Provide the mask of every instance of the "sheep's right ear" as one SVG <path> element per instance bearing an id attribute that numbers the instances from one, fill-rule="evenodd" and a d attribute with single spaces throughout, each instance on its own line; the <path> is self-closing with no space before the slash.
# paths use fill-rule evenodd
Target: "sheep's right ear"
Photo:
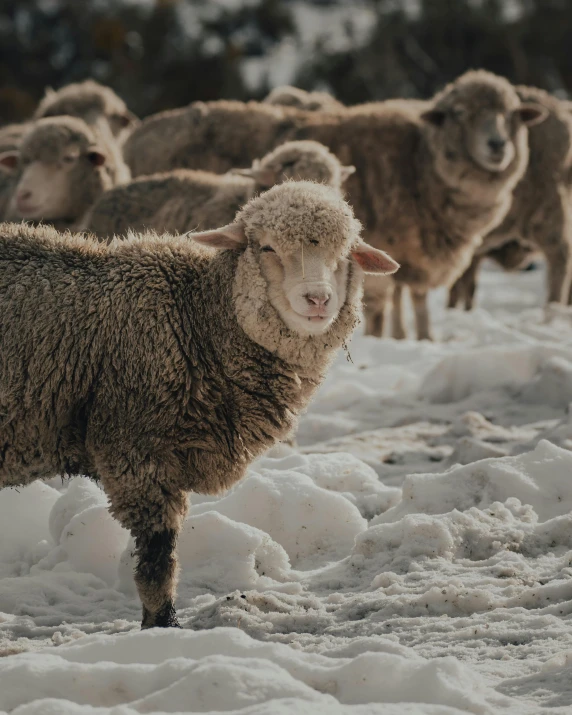
<path id="1" fill-rule="evenodd" d="M 432 109 L 424 112 L 420 115 L 422 120 L 426 122 L 435 126 L 440 127 L 444 124 L 446 116 L 445 112 L 441 110 Z"/>
<path id="2" fill-rule="evenodd" d="M 185 235 L 200 244 L 214 248 L 226 250 L 239 250 L 245 246 L 247 241 L 243 225 L 239 223 L 232 223 L 217 229 L 195 233 L 190 232 Z"/>
<path id="3" fill-rule="evenodd" d="M 0 168 L 6 172 L 11 173 L 17 168 L 19 159 L 19 151 L 8 151 L 0 154 Z"/>
<path id="4" fill-rule="evenodd" d="M 342 166 L 341 169 L 341 180 L 343 184 L 351 175 L 353 175 L 356 171 L 356 167 L 352 165 L 347 165 L 349 166 Z"/>

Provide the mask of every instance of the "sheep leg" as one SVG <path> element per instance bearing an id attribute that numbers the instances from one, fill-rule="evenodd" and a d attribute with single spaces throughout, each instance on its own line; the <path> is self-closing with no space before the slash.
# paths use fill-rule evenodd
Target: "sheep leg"
<path id="1" fill-rule="evenodd" d="M 384 311 L 376 306 L 375 308 L 366 306 L 364 310 L 366 327 L 365 328 L 365 334 L 380 338 L 382 337 L 384 324 Z"/>
<path id="2" fill-rule="evenodd" d="M 392 336 L 396 339 L 405 339 L 406 335 L 403 317 L 403 303 L 402 299 L 403 295 L 403 285 L 399 283 L 396 283 L 393 291 L 392 312 Z"/>
<path id="3" fill-rule="evenodd" d="M 178 533 L 173 529 L 165 529 L 155 532 L 138 534 L 135 538 L 138 563 L 135 572 L 135 580 L 143 606 L 142 629 L 154 627 L 181 627 L 178 621 L 174 605 L 176 582 L 178 569 L 175 549 Z"/>
<path id="4" fill-rule="evenodd" d="M 429 322 L 429 316 L 427 302 L 427 293 L 412 290 L 411 293 L 414 310 L 417 334 L 418 340 L 426 339 L 428 340 L 432 340 Z"/>
<path id="5" fill-rule="evenodd" d="M 448 307 L 455 308 L 459 303 L 463 303 L 464 309 L 468 311 L 472 310 L 474 303 L 474 297 L 476 292 L 478 271 L 482 260 L 482 256 L 474 256 L 471 263 L 464 273 L 460 276 L 450 289 Z"/>
<path id="6" fill-rule="evenodd" d="M 177 540 L 188 508 L 187 493 L 172 486 L 169 471 L 149 462 L 134 472 L 130 464 L 126 470 L 118 469 L 116 461 L 116 470 L 121 476 L 112 476 L 111 468 L 102 479 L 102 485 L 110 501 L 111 512 L 125 528 L 130 531 L 135 540 L 137 564 L 135 570 L 135 581 L 143 609 L 142 628 L 159 627 L 179 627 L 174 606 L 178 572 L 176 549 Z"/>
<path id="7" fill-rule="evenodd" d="M 572 256 L 568 242 L 562 241 L 555 245 L 545 246 L 544 249 L 547 261 L 548 273 L 548 302 L 568 303 L 571 285 L 572 269 Z"/>

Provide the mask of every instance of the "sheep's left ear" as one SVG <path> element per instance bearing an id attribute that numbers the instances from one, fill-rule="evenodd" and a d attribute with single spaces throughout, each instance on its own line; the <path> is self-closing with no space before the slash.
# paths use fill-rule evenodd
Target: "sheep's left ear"
<path id="1" fill-rule="evenodd" d="M 341 169 L 341 180 L 343 184 L 351 175 L 355 173 L 356 169 L 356 167 L 352 165 L 347 165 L 349 166 L 342 166 Z"/>
<path id="2" fill-rule="evenodd" d="M 547 118 L 548 112 L 545 108 L 538 104 L 530 103 L 523 103 L 519 108 L 514 111 L 514 114 L 518 116 L 522 122 L 528 126 L 533 126 L 542 122 Z"/>
<path id="3" fill-rule="evenodd" d="M 361 242 L 351 250 L 351 257 L 355 260 L 365 273 L 372 274 L 381 274 L 386 275 L 395 273 L 401 266 L 386 253 L 373 247 L 365 243 Z"/>
<path id="4" fill-rule="evenodd" d="M 250 178 L 262 186 L 272 187 L 276 182 L 276 174 L 270 169 L 266 169 L 262 168 L 259 160 L 255 160 L 251 168 L 236 168 L 231 170 L 231 173 Z"/>
<path id="5" fill-rule="evenodd" d="M 190 232 L 185 235 L 200 244 L 214 248 L 226 250 L 239 250 L 246 245 L 247 241 L 243 225 L 239 223 L 232 223 L 217 229 L 195 233 Z"/>

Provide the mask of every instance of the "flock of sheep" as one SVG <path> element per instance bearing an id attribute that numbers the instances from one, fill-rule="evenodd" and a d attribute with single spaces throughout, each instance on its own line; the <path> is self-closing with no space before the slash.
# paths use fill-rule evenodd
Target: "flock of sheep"
<path id="1" fill-rule="evenodd" d="M 138 121 L 111 90 L 89 81 L 48 92 L 31 121 L 0 130 L 0 237 L 0 486 L 16 486 L 59 474 L 83 474 L 99 480 L 109 498 L 112 513 L 135 537 L 138 560 L 135 577 L 143 608 L 143 627 L 178 625 L 174 605 L 177 569 L 175 548 L 190 492 L 216 493 L 240 479 L 249 463 L 277 440 L 287 439 L 337 351 L 351 335 L 364 305 L 367 333 L 382 336 L 386 307 L 392 303 L 392 335 L 403 338 L 402 289 L 410 289 L 419 338 L 430 338 L 427 291 L 449 285 L 451 303 L 471 307 L 479 262 L 488 254 L 508 270 L 525 265 L 538 250 L 545 254 L 549 269 L 549 300 L 568 302 L 572 275 L 570 208 L 572 117 L 568 104 L 536 89 L 517 87 L 485 71 L 467 72 L 429 101 L 397 100 L 345 107 L 328 95 L 289 88 L 274 90 L 264 102 L 200 102 Z"/>

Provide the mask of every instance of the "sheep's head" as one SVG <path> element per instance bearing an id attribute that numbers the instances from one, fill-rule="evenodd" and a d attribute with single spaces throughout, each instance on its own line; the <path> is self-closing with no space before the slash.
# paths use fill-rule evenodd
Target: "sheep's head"
<path id="1" fill-rule="evenodd" d="M 350 207 L 332 188 L 310 182 L 286 182 L 253 199 L 238 213 L 234 223 L 219 229 L 191 235 L 197 242 L 210 246 L 242 252 L 237 264 L 237 281 L 234 294 L 244 302 L 245 320 L 265 321 L 270 319 L 271 307 L 279 317 L 281 324 L 294 334 L 308 336 L 324 335 L 337 320 L 347 303 L 354 303 L 363 272 L 385 274 L 394 273 L 399 265 L 386 254 L 364 243 L 360 237 L 360 224 L 354 217 Z"/>
<path id="2" fill-rule="evenodd" d="M 65 218 L 74 218 L 82 214 L 104 190 L 111 187 L 111 180 L 105 170 L 106 154 L 97 144 L 94 136 L 89 128 L 83 121 L 70 117 L 39 119 L 24 136 L 19 149 L 0 154 L 0 167 L 13 173 L 15 186 L 11 201 L 10 214 L 13 218 L 21 218 L 29 220 L 51 220 Z"/>
<path id="3" fill-rule="evenodd" d="M 110 89 L 92 80 L 87 80 L 83 82 L 70 84 L 56 91 L 48 88 L 44 97 L 36 109 L 35 118 L 49 117 L 66 115 L 80 118 L 90 125 L 94 125 L 103 119 L 107 121 L 113 135 L 118 136 L 123 130 L 133 127 L 138 121 L 137 117 L 128 110 L 123 100 Z"/>
<path id="4" fill-rule="evenodd" d="M 521 102 L 516 91 L 507 80 L 484 71 L 471 71 L 461 77 L 435 97 L 432 108 L 421 115 L 427 126 L 426 134 L 433 154 L 445 164 L 469 160 L 480 169 L 490 173 L 503 173 L 521 154 L 527 155 L 526 134 L 525 127 L 542 121 L 546 116 L 546 112 L 540 105 Z"/>
<path id="5" fill-rule="evenodd" d="M 318 142 L 310 140 L 287 142 L 279 146 L 260 160 L 256 160 L 251 169 L 236 169 L 233 173 L 251 177 L 255 181 L 257 190 L 263 190 L 289 179 L 317 181 L 341 190 L 342 185 L 355 170 L 354 166 L 343 166 L 336 157 L 325 146 Z"/>

